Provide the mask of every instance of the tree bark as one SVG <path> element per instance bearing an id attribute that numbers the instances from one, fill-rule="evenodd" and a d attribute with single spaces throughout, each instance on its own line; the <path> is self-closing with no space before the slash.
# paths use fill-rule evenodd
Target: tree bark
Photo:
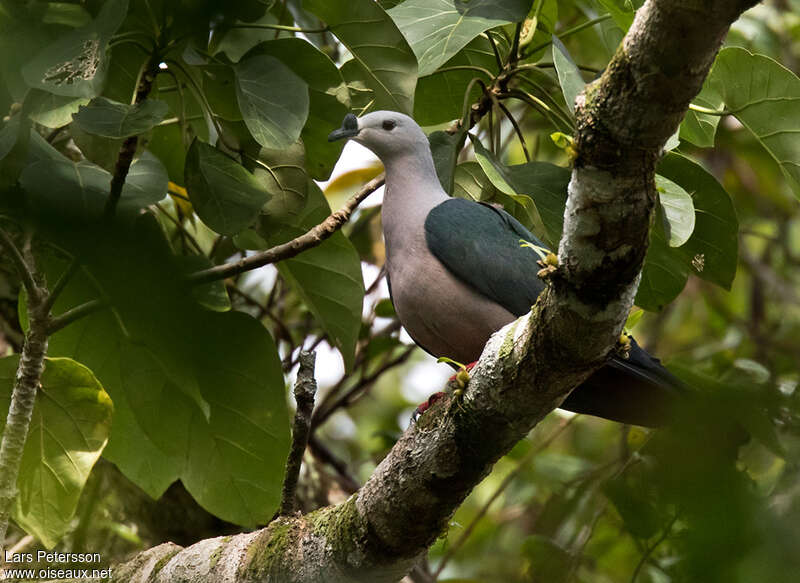
<path id="1" fill-rule="evenodd" d="M 578 98 L 576 152 L 557 270 L 547 276 L 548 285 L 530 313 L 496 333 L 487 344 L 463 397 L 441 399 L 407 430 L 360 491 L 338 506 L 324 508 L 301 517 L 279 517 L 262 531 L 202 541 L 184 550 L 168 544 L 147 551 L 114 572 L 115 581 L 252 581 L 291 583 L 368 581 L 374 583 L 398 581 L 445 529 L 454 511 L 504 454 L 604 361 L 614 348 L 634 297 L 646 249 L 655 197 L 654 171 L 664 143 L 677 128 L 692 98 L 698 93 L 731 22 L 755 1 L 647 0 L 606 72 Z"/>

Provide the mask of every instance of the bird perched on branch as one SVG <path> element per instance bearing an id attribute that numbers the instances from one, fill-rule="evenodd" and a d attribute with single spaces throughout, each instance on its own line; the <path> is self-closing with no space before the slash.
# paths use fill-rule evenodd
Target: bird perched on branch
<path id="1" fill-rule="evenodd" d="M 382 213 L 389 289 L 398 317 L 414 341 L 432 355 L 462 362 L 476 362 L 491 334 L 530 310 L 544 286 L 534 252 L 519 245 L 521 239 L 543 248 L 543 244 L 511 215 L 491 205 L 450 197 L 440 186 L 426 135 L 411 117 L 392 111 L 375 111 L 360 118 L 348 113 L 341 127 L 330 134 L 329 140 L 352 139 L 373 151 L 382 160 L 387 174 Z M 568 396 L 561 408 L 633 424 L 651 426 L 664 424 L 681 390 L 681 383 L 631 338 L 627 359 L 616 355 Z"/>

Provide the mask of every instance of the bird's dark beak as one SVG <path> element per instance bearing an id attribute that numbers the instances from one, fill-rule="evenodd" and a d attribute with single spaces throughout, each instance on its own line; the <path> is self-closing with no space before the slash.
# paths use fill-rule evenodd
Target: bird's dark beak
<path id="1" fill-rule="evenodd" d="M 358 122 L 356 117 L 353 113 L 348 113 L 343 120 L 342 127 L 330 133 L 328 137 L 328 141 L 331 142 L 352 137 L 359 133 Z"/>

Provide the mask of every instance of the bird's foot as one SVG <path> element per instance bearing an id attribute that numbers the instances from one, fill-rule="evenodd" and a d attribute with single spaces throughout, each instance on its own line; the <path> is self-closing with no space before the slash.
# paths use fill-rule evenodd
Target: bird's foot
<path id="1" fill-rule="evenodd" d="M 449 382 L 458 382 L 461 388 L 463 389 L 462 382 L 464 386 L 469 380 L 469 372 L 477 365 L 477 360 L 466 365 L 461 365 L 459 371 L 453 375 L 449 378 Z"/>
<path id="2" fill-rule="evenodd" d="M 446 396 L 446 393 L 442 391 L 439 391 L 430 396 L 428 400 L 421 404 L 417 407 L 412 415 L 411 421 L 416 422 L 422 414 L 426 411 L 439 400 Z"/>
<path id="3" fill-rule="evenodd" d="M 457 398 L 461 396 L 465 387 L 470 378 L 469 372 L 475 367 L 477 361 L 464 365 L 448 359 L 440 358 L 439 361 L 446 361 L 455 363 L 460 367 L 457 373 L 451 376 L 448 381 L 448 386 L 454 384 L 452 391 L 453 396 Z M 426 401 L 418 406 L 412 415 L 412 422 L 416 422 L 422 414 L 438 401 L 447 395 L 447 392 L 440 391 L 435 393 Z"/>

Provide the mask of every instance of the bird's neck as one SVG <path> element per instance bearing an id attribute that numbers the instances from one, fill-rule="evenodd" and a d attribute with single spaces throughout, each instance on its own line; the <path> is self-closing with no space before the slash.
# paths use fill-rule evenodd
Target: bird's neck
<path id="1" fill-rule="evenodd" d="M 416 152 L 394 158 L 386 164 L 386 187 L 384 198 L 382 216 L 385 235 L 394 227 L 405 228 L 423 225 L 428 212 L 434 207 L 449 198 L 442 188 L 435 170 L 430 150 L 420 152 Z"/>

